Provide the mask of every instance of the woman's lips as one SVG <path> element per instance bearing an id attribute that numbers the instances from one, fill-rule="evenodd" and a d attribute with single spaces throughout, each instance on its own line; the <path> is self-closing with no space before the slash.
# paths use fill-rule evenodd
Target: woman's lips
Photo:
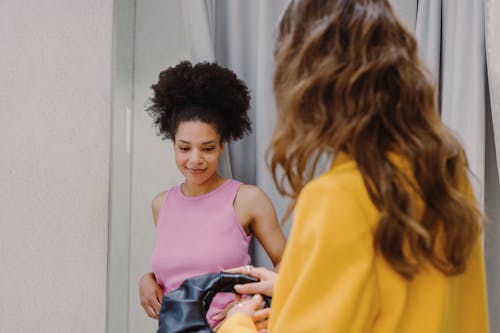
<path id="1" fill-rule="evenodd" d="M 186 168 L 187 171 L 193 174 L 199 174 L 204 172 L 205 171 L 207 170 L 205 169 L 200 169 Z"/>

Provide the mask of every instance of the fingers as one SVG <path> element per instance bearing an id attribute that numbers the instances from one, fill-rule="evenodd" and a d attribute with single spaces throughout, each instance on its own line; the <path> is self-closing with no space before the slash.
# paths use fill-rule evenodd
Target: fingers
<path id="1" fill-rule="evenodd" d="M 253 267 L 250 265 L 245 265 L 247 266 L 243 266 L 229 269 L 223 271 L 230 273 L 243 274 L 244 274 L 258 278 L 259 278 L 259 272 L 261 268 L 257 268 Z"/>
<path id="2" fill-rule="evenodd" d="M 149 317 L 154 319 L 158 319 L 161 306 L 162 305 L 156 302 L 141 302 L 141 304 L 144 309 L 146 313 Z"/>
<path id="3" fill-rule="evenodd" d="M 262 332 L 267 330 L 268 322 L 269 315 L 271 310 L 270 308 L 263 308 L 265 309 L 257 310 L 255 313 L 253 317 L 254 322 L 256 327 L 259 332 Z"/>
<path id="4" fill-rule="evenodd" d="M 228 311 L 231 308 L 237 303 L 238 303 L 241 298 L 241 296 L 237 295 L 240 297 L 237 297 L 235 301 L 230 302 L 224 309 L 220 311 L 215 315 L 210 318 L 215 321 L 221 320 L 225 318 Z"/>
<path id="5" fill-rule="evenodd" d="M 156 298 L 154 302 L 153 303 L 153 307 L 156 311 L 158 313 L 160 312 L 161 304 L 163 297 L 163 293 L 159 287 L 156 291 Z"/>
<path id="6" fill-rule="evenodd" d="M 235 285 L 234 288 L 239 294 L 264 294 L 266 289 L 267 289 L 265 285 L 263 283 L 259 282 L 254 282 L 256 283 L 251 283 Z"/>
<path id="7" fill-rule="evenodd" d="M 153 295 L 148 296 L 146 299 L 146 304 L 151 307 L 158 313 L 159 313 L 163 296 L 162 292 L 155 291 L 155 294 Z"/>
<path id="8" fill-rule="evenodd" d="M 161 303 L 157 302 L 154 302 L 152 306 L 156 314 L 158 315 L 160 311 L 161 307 Z"/>
<path id="9" fill-rule="evenodd" d="M 259 282 L 243 284 L 236 285 L 235 288 L 236 291 L 241 294 L 262 294 L 271 297 L 273 292 L 274 286 L 274 282 L 277 276 L 275 272 L 270 271 L 265 268 L 261 267 L 255 267 L 247 265 L 226 270 L 226 272 L 232 273 L 236 273 L 249 275 L 259 279 Z"/>
<path id="10" fill-rule="evenodd" d="M 224 319 L 226 315 L 226 311 L 223 310 L 221 311 L 215 315 L 210 318 L 214 321 L 218 321 Z"/>
<path id="11" fill-rule="evenodd" d="M 159 287 L 158 288 L 157 287 L 155 291 L 156 297 L 156 298 L 160 304 L 161 302 L 163 297 L 163 293 L 161 289 Z"/>
<path id="12" fill-rule="evenodd" d="M 269 270 L 263 267 L 254 267 L 250 265 L 246 265 L 248 266 L 243 266 L 226 270 L 226 272 L 233 273 L 245 274 L 257 278 L 262 282 L 267 280 L 274 279 L 276 275 L 276 273 Z"/>
<path id="13" fill-rule="evenodd" d="M 237 303 L 239 304 L 243 304 L 243 306 L 249 307 L 251 310 L 252 308 L 252 317 L 254 313 L 254 312 L 258 310 L 262 305 L 263 304 L 263 300 L 262 296 L 257 294 L 252 297 L 242 301 L 243 302 Z"/>
<path id="14" fill-rule="evenodd" d="M 261 320 L 266 320 L 269 316 L 271 309 L 272 308 L 264 308 L 260 310 L 258 310 L 256 311 L 253 317 L 253 320 L 256 322 L 263 321 Z"/>
<path id="15" fill-rule="evenodd" d="M 149 306 L 148 306 L 144 308 L 147 314 L 150 318 L 158 320 L 159 318 L 159 311 L 157 312 L 153 307 Z"/>
<path id="16" fill-rule="evenodd" d="M 151 272 L 142 276 L 139 281 L 139 294 L 142 306 L 147 314 L 151 318 L 158 319 L 162 301 L 163 293 L 156 280 L 155 275 Z"/>
<path id="17" fill-rule="evenodd" d="M 258 295 L 254 295 L 253 297 L 245 300 L 238 303 L 230 309 L 228 310 L 228 314 L 226 315 L 230 316 L 237 313 L 243 313 L 253 317 L 256 311 L 261 306 L 262 300 L 263 302 L 262 296 Z"/>
<path id="18" fill-rule="evenodd" d="M 264 331 L 268 330 L 267 329 L 267 320 L 262 322 L 256 323 L 254 323 L 256 327 L 256 328 L 259 332 Z"/>
<path id="19" fill-rule="evenodd" d="M 161 303 L 163 295 L 162 294 L 161 289 L 160 292 L 156 291 L 151 291 L 146 295 L 141 295 L 141 304 L 147 314 L 150 318 L 157 319 L 159 318 L 159 314 L 161 307 Z"/>

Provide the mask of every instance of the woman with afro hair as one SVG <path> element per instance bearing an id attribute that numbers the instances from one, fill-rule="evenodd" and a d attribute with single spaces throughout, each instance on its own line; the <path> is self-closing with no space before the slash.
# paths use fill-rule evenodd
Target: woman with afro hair
<path id="1" fill-rule="evenodd" d="M 228 141 L 240 139 L 251 130 L 248 113 L 250 98 L 248 88 L 233 72 L 214 63 L 200 63 L 193 65 L 187 60 L 160 73 L 158 82 L 152 86 L 154 93 L 151 106 L 147 109 L 163 138 L 172 140 L 177 167 L 184 177 L 183 183 L 157 195 L 151 203 L 157 235 L 152 257 L 153 271 L 144 275 L 139 282 L 141 304 L 149 317 L 157 319 L 163 295 L 179 287 L 184 280 L 193 276 L 218 272 L 231 267 L 249 265 L 251 260 L 247 250 L 252 233 L 259 240 L 275 266 L 279 264 L 286 241 L 277 219 L 273 205 L 265 193 L 255 186 L 244 184 L 232 179 L 226 179 L 217 173 L 219 159 Z M 207 314 L 208 323 L 214 328 L 224 317 L 226 307 L 235 300 L 234 294 L 220 293 L 215 297 Z"/>

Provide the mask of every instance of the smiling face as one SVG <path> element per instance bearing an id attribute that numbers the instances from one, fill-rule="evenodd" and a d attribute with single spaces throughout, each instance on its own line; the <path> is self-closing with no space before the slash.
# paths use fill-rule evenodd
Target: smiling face
<path id="1" fill-rule="evenodd" d="M 219 158 L 223 150 L 223 145 L 214 125 L 198 121 L 184 121 L 179 124 L 175 134 L 174 145 L 176 164 L 188 183 L 199 185 L 218 177 L 217 170 Z"/>

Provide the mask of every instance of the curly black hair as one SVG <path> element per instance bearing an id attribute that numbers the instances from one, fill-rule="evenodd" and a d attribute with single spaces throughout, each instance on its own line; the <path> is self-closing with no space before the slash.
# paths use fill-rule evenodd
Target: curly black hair
<path id="1" fill-rule="evenodd" d="M 238 140 L 251 131 L 250 121 L 247 112 L 249 108 L 250 98 L 249 90 L 243 81 L 239 80 L 232 71 L 215 63 L 204 62 L 193 65 L 188 61 L 183 61 L 174 67 L 170 67 L 159 74 L 158 82 L 151 87 L 154 92 L 154 97 L 150 99 L 153 104 L 146 109 L 154 121 L 160 135 L 165 139 L 175 140 L 175 136 L 179 123 L 185 121 L 197 120 L 214 125 L 221 138 L 221 141 Z"/>

